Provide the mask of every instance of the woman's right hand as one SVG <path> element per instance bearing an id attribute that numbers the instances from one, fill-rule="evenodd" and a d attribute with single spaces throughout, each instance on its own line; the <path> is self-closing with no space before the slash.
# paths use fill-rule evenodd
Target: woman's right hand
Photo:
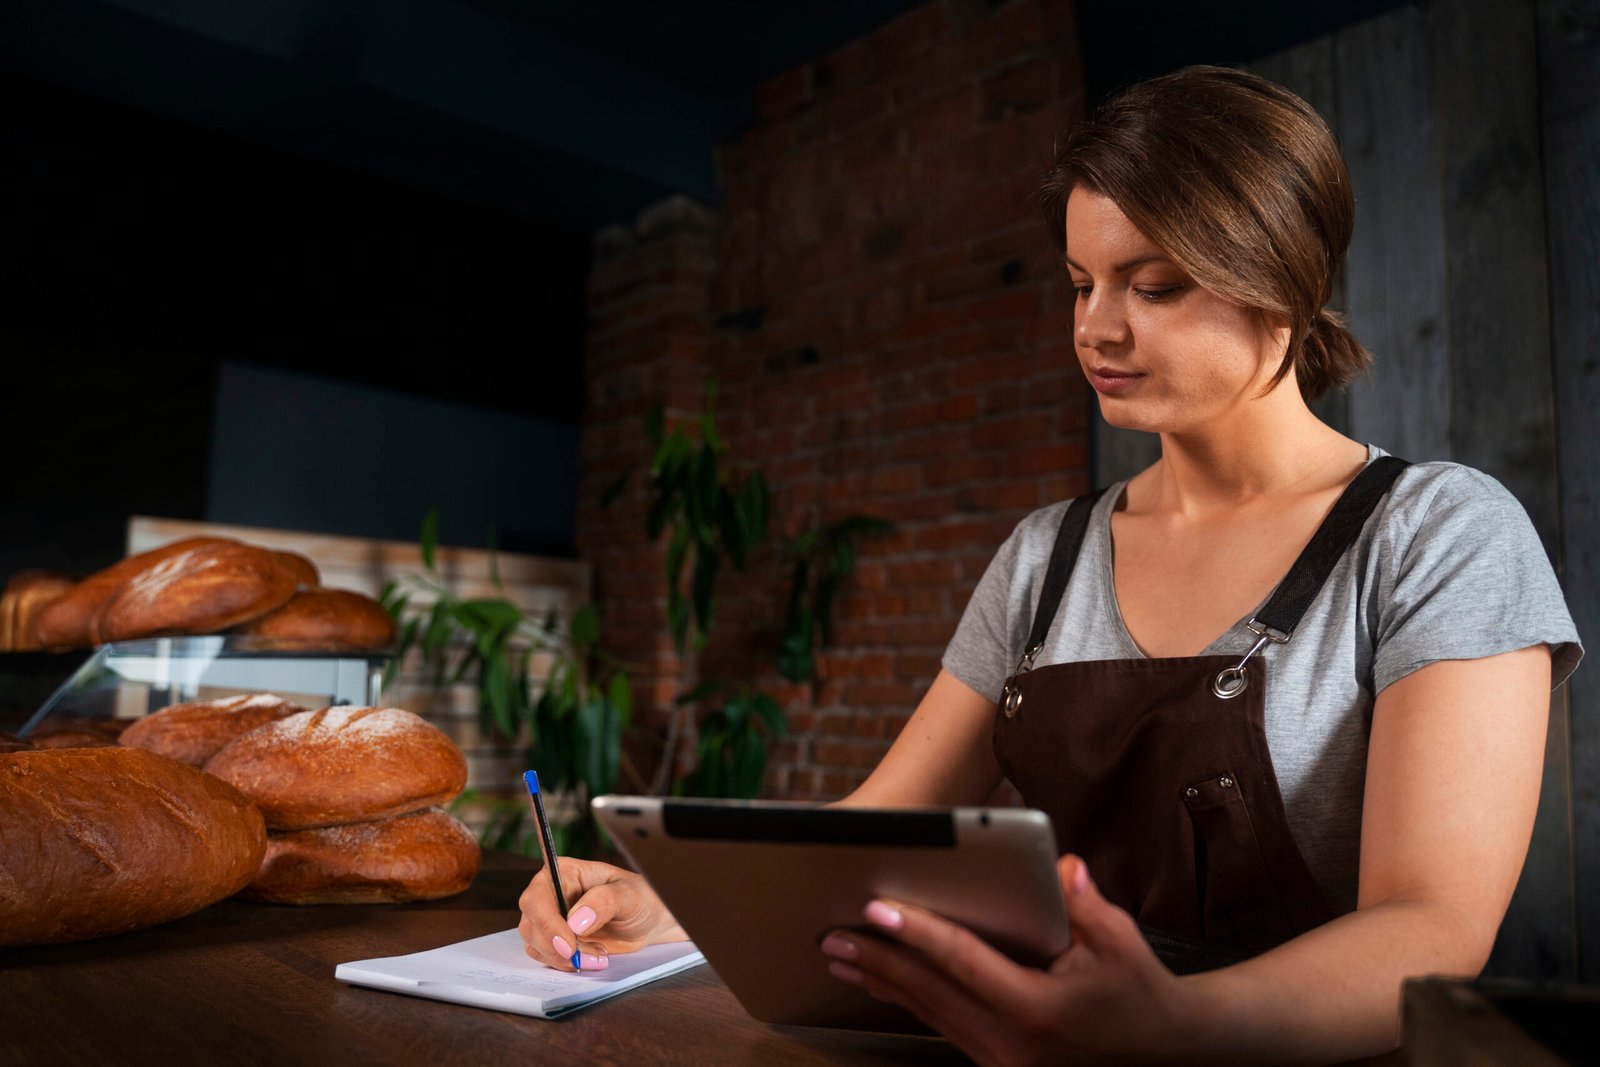
<path id="1" fill-rule="evenodd" d="M 572 970 L 571 956 L 574 948 L 581 952 L 582 970 L 598 970 L 607 966 L 610 953 L 630 952 L 650 944 L 687 940 L 687 936 L 646 881 L 639 874 L 601 862 L 559 857 L 559 876 L 570 908 L 567 919 L 560 918 L 547 869 L 541 869 L 519 899 L 522 917 L 518 927 L 528 955 L 552 968 Z"/>

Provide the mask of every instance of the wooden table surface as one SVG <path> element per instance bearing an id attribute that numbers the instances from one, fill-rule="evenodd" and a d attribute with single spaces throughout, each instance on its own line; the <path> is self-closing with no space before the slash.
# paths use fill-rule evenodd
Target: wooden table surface
<path id="1" fill-rule="evenodd" d="M 227 900 L 187 918 L 143 931 L 66 945 L 0 950 L 0 1062 L 9 1064 L 190 1063 L 267 1064 L 630 1064 L 930 1064 L 966 1062 L 951 1045 L 931 1039 L 764 1025 L 750 1018 L 708 966 L 670 977 L 552 1022 L 345 985 L 333 977 L 337 963 L 414 952 L 510 928 L 517 921 L 516 902 L 535 866 L 521 857 L 491 854 L 471 890 L 448 900 L 397 906 L 280 907 Z"/>

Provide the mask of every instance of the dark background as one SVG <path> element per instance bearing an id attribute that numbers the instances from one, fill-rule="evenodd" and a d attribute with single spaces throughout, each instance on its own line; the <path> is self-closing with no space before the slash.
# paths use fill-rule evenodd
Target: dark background
<path id="1" fill-rule="evenodd" d="M 440 507 L 444 541 L 481 546 L 493 527 L 503 548 L 570 555 L 583 380 L 584 294 L 593 232 L 675 192 L 717 203 L 716 148 L 748 122 L 753 87 L 919 6 L 899 0 L 520 3 L 421 4 L 379 20 L 360 2 L 235 3 L 203 23 L 175 24 L 148 0 L 24 0 L 0 12 L 0 195 L 5 221 L 0 257 L 8 447 L 0 577 L 27 566 L 88 571 L 121 555 L 126 517 L 136 513 L 411 540 L 427 508 Z M 1077 21 L 1090 99 L 1134 79 L 1191 62 L 1241 62 L 1396 6 L 1391 0 L 1285 9 L 1262 2 L 1221 5 L 1162 0 L 1141 4 L 1083 3 Z M 271 399 L 254 402 L 238 382 L 273 383 Z"/>

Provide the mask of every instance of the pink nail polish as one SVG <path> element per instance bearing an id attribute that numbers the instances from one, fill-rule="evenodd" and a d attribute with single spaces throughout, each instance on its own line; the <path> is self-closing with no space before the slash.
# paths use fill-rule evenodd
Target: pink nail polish
<path id="1" fill-rule="evenodd" d="M 563 958 L 569 960 L 573 954 L 573 950 L 570 944 L 563 938 L 559 936 L 552 937 L 552 945 L 557 954 Z"/>
<path id="2" fill-rule="evenodd" d="M 589 906 L 582 906 L 573 911 L 569 916 L 568 921 L 569 926 L 575 934 L 582 934 L 595 923 L 596 913 Z"/>
<path id="3" fill-rule="evenodd" d="M 838 934 L 831 934 L 821 942 L 821 949 L 828 956 L 841 960 L 852 960 L 857 957 L 858 949 L 854 942 Z"/>
<path id="4" fill-rule="evenodd" d="M 1086 864 L 1080 861 L 1076 871 L 1073 876 L 1072 881 L 1072 890 L 1074 896 L 1082 894 L 1087 889 L 1089 882 Z"/>
<path id="5" fill-rule="evenodd" d="M 890 930 L 897 930 L 902 927 L 904 919 L 901 912 L 885 902 L 875 900 L 868 904 L 865 910 L 865 916 L 868 921 Z"/>
<path id="6" fill-rule="evenodd" d="M 610 957 L 597 955 L 585 952 L 581 954 L 580 960 L 581 964 L 581 970 L 587 971 L 607 969 Z"/>

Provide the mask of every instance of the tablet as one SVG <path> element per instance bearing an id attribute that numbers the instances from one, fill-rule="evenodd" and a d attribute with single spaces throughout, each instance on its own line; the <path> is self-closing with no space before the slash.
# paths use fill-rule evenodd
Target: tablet
<path id="1" fill-rule="evenodd" d="M 864 906 L 876 896 L 916 904 L 967 926 L 1002 952 L 1022 963 L 1043 967 L 1066 950 L 1070 930 L 1055 864 L 1057 853 L 1052 824 L 1043 812 L 1008 808 L 869 809 L 772 802 L 677 800 L 607 795 L 593 799 L 593 809 L 620 849 L 651 885 L 750 1015 L 766 1022 L 903 1032 L 927 1032 L 913 1016 L 831 976 L 818 943 L 835 928 L 870 929 L 863 919 Z"/>

